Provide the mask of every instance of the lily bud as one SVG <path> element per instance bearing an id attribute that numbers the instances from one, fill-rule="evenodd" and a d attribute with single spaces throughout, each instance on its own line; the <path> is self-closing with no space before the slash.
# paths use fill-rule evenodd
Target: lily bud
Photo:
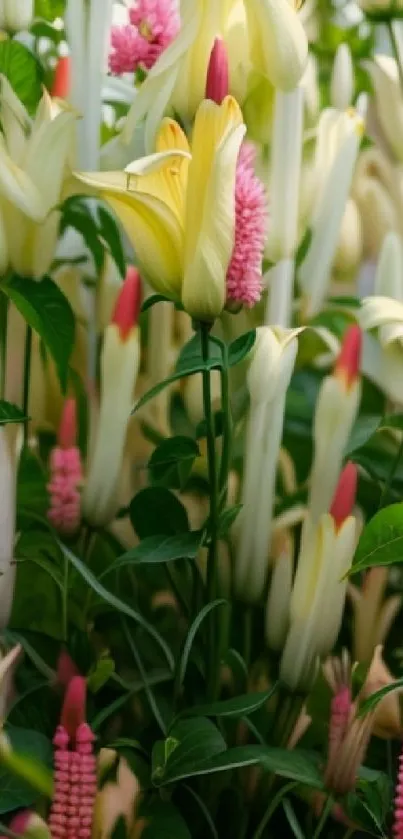
<path id="1" fill-rule="evenodd" d="M 331 82 L 331 106 L 341 111 L 345 110 L 351 105 L 354 93 L 354 71 L 350 47 L 343 42 L 338 48 L 335 57 L 332 71 Z"/>
<path id="2" fill-rule="evenodd" d="M 60 56 L 56 66 L 51 91 L 51 96 L 54 98 L 63 99 L 67 99 L 69 95 L 70 90 L 71 56 Z"/>
<path id="3" fill-rule="evenodd" d="M 10 829 L 15 835 L 20 836 L 24 839 L 52 839 L 50 830 L 43 819 L 33 811 L 25 810 L 14 816 L 9 825 Z"/>
<path id="4" fill-rule="evenodd" d="M 34 0 L 2 0 L 0 7 L 0 28 L 13 32 L 17 32 L 28 29 L 32 22 L 34 14 Z"/>
<path id="5" fill-rule="evenodd" d="M 350 277 L 361 261 L 363 249 L 363 238 L 361 217 L 356 202 L 350 197 L 346 204 L 342 220 L 337 250 L 335 255 L 334 268 L 340 280 L 344 276 Z"/>
<path id="6" fill-rule="evenodd" d="M 94 449 L 90 460 L 87 483 L 83 495 L 83 513 L 90 523 L 96 526 L 106 525 L 112 520 L 118 507 L 117 488 L 123 455 L 127 428 L 131 413 L 133 394 L 139 370 L 140 360 L 140 338 L 137 324 L 141 301 L 141 281 L 138 272 L 133 268 L 129 268 L 121 291 L 117 301 L 111 324 L 105 330 L 103 347 L 101 357 L 101 395 L 99 417 Z"/>
<path id="7" fill-rule="evenodd" d="M 282 435 L 286 394 L 293 370 L 298 347 L 296 337 L 301 330 L 261 327 L 257 331 L 257 337 L 247 378 L 251 403 L 246 442 L 245 463 L 242 497 L 243 507 L 236 524 L 235 532 L 236 544 L 235 581 L 239 596 L 250 602 L 257 600 L 262 596 L 268 570 L 268 561 L 277 467 Z"/>
<path id="8" fill-rule="evenodd" d="M 383 697 L 383 698 L 376 707 L 374 719 L 374 735 L 383 739 L 388 739 L 401 737 L 402 733 L 402 718 L 400 710 L 400 698 L 402 691 L 401 689 L 392 692 Z M 365 683 L 360 694 L 363 700 L 369 698 L 372 694 L 396 681 L 392 674 L 384 662 L 382 654 L 383 649 L 382 645 L 377 645 L 375 649 Z"/>
<path id="9" fill-rule="evenodd" d="M 250 51 L 254 58 L 256 68 L 266 75 L 273 85 L 283 91 L 289 91 L 296 87 L 302 76 L 305 68 L 308 56 L 308 47 L 307 38 L 297 12 L 294 0 L 251 0 L 245 0 L 250 36 Z"/>
<path id="10" fill-rule="evenodd" d="M 323 514 L 316 524 L 308 517 L 299 555 L 290 604 L 290 626 L 281 660 L 280 671 L 281 678 L 290 689 L 308 689 L 315 675 L 318 657 L 324 657 L 330 652 L 337 638 L 341 623 L 346 593 L 347 582 L 344 578 L 350 568 L 356 545 L 356 519 L 350 515 L 355 499 L 350 491 L 347 505 L 342 509 L 339 499 L 346 482 L 353 487 L 352 471 L 349 465 L 347 474 L 342 473 L 333 509 L 338 520 L 330 513 Z"/>
<path id="11" fill-rule="evenodd" d="M 224 99 L 229 93 L 229 76 L 228 57 L 226 45 L 221 39 L 217 38 L 214 43 L 211 53 L 207 72 L 206 91 L 206 98 L 212 100 L 220 105 Z"/>
<path id="12" fill-rule="evenodd" d="M 384 55 L 377 55 L 372 62 L 366 62 L 366 66 L 371 76 L 374 85 L 375 93 L 376 111 L 383 132 L 393 154 L 399 162 L 403 162 L 403 108 L 397 63 L 394 58 Z"/>
<path id="13" fill-rule="evenodd" d="M 358 413 L 361 395 L 361 384 L 359 373 L 362 337 L 359 327 L 353 326 L 346 332 L 339 358 L 336 363 L 334 373 L 323 380 L 317 400 L 314 422 L 314 457 L 312 469 L 309 501 L 308 505 L 313 521 L 317 521 L 321 514 L 329 510 L 337 485 L 342 463 L 344 450 Z"/>
<path id="14" fill-rule="evenodd" d="M 374 290 L 374 295 L 392 298 L 403 303 L 403 245 L 401 237 L 395 232 L 391 231 L 385 235 L 375 277 Z"/>
<path id="15" fill-rule="evenodd" d="M 273 567 L 266 613 L 266 639 L 269 647 L 277 652 L 281 651 L 285 642 L 289 626 L 289 612 L 293 579 L 293 570 L 294 543 L 291 533 L 287 531 L 283 531 L 274 537 L 274 552 Z"/>

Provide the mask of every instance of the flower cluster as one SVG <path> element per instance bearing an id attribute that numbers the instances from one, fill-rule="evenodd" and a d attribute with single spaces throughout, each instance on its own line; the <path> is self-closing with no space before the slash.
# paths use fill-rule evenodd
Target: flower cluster
<path id="1" fill-rule="evenodd" d="M 111 36 L 111 52 L 109 58 L 110 71 L 116 75 L 135 72 L 138 68 L 150 70 L 162 53 L 177 35 L 180 23 L 176 0 L 137 0 L 135 5 L 129 9 L 129 16 L 130 24 L 112 27 Z"/>

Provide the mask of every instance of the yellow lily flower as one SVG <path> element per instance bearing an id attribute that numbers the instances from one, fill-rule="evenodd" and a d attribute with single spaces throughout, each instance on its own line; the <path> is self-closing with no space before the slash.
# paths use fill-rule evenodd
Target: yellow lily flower
<path id="1" fill-rule="evenodd" d="M 115 212 L 125 229 L 135 250 L 142 272 L 156 291 L 174 300 L 181 300 L 187 312 L 196 319 L 210 321 L 220 314 L 225 304 L 227 272 L 234 246 L 235 214 L 235 184 L 238 155 L 246 129 L 236 100 L 228 95 L 220 106 L 208 99 L 202 102 L 196 114 L 191 147 L 178 123 L 169 119 L 164 119 L 157 137 L 156 153 L 129 164 L 125 171 L 104 173 L 79 173 L 78 178 L 99 192 Z"/>
<path id="2" fill-rule="evenodd" d="M 261 75 L 272 84 L 284 90 L 289 90 L 295 87 L 303 74 L 308 54 L 307 39 L 302 25 L 297 16 L 293 0 L 216 0 L 181 0 L 181 28 L 177 36 L 156 62 L 136 95 L 122 132 L 122 140 L 128 144 L 138 123 L 145 117 L 145 137 L 147 150 L 152 148 L 157 129 L 169 107 L 185 120 L 191 120 L 204 96 L 208 64 L 215 39 L 219 37 L 225 42 L 229 60 L 230 92 L 242 103 L 248 92 L 249 73 Z"/>

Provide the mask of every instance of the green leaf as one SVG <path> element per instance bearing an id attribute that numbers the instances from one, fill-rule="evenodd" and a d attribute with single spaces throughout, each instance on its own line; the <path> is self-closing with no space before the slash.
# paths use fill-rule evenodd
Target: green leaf
<path id="1" fill-rule="evenodd" d="M 139 399 L 135 404 L 132 412 L 134 413 L 146 404 L 168 386 L 172 383 L 186 377 L 206 370 L 219 369 L 222 367 L 222 355 L 219 346 L 211 339 L 209 339 L 209 357 L 207 361 L 203 361 L 201 350 L 200 339 L 199 335 L 195 335 L 183 348 L 178 359 L 175 371 L 172 375 L 152 388 Z"/>
<path id="2" fill-rule="evenodd" d="M 141 309 L 141 313 L 145 312 L 160 302 L 173 302 L 168 298 L 161 294 L 153 294 L 146 298 L 146 299 L 143 303 Z"/>
<path id="3" fill-rule="evenodd" d="M 43 69 L 39 61 L 33 53 L 18 40 L 8 40 L 0 41 L 0 74 L 5 76 L 8 80 L 17 96 L 31 114 L 35 112 L 42 95 Z"/>
<path id="4" fill-rule="evenodd" d="M 184 507 L 174 494 L 164 487 L 147 487 L 135 495 L 130 504 L 129 513 L 131 522 L 139 538 L 143 539 L 155 535 L 175 535 L 189 531 L 188 515 Z"/>
<path id="5" fill-rule="evenodd" d="M 142 839 L 191 839 L 191 834 L 182 816 L 171 801 L 162 801 L 159 797 L 152 797 L 141 803 L 138 815 L 139 820 L 144 819 L 145 825 L 141 833 Z"/>
<path id="6" fill-rule="evenodd" d="M 107 657 L 105 658 L 100 658 L 96 663 L 87 676 L 87 684 L 89 691 L 95 694 L 105 686 L 115 671 L 115 664 L 113 659 Z"/>
<path id="7" fill-rule="evenodd" d="M 403 688 L 403 677 L 394 682 L 385 686 L 373 693 L 365 700 L 360 704 L 359 711 L 359 717 L 364 716 L 376 708 L 379 703 L 384 697 L 390 693 Z"/>
<path id="8" fill-rule="evenodd" d="M 69 361 L 74 346 L 75 330 L 75 321 L 73 312 L 67 299 L 55 283 L 48 276 L 39 282 L 36 282 L 14 275 L 2 286 L 4 292 L 14 303 L 28 324 L 39 334 L 55 363 L 58 373 L 62 390 L 66 391 Z"/>
<path id="9" fill-rule="evenodd" d="M 119 612 L 129 617 L 141 626 L 155 641 L 163 653 L 169 667 L 173 670 L 174 665 L 174 661 L 172 653 L 166 642 L 154 627 L 139 613 L 106 589 L 96 578 L 87 566 L 64 545 L 59 543 L 64 555 L 87 583 L 92 590 L 103 600 Z"/>
<path id="10" fill-rule="evenodd" d="M 228 365 L 231 367 L 240 363 L 251 352 L 256 340 L 256 330 L 253 329 L 235 339 L 230 345 L 228 351 Z"/>
<path id="11" fill-rule="evenodd" d="M 327 299 L 328 304 L 336 306 L 340 306 L 344 308 L 355 308 L 359 309 L 361 306 L 361 300 L 355 296 L 345 295 L 340 296 L 334 296 Z"/>
<path id="12" fill-rule="evenodd" d="M 112 215 L 108 212 L 104 206 L 100 205 L 98 207 L 99 233 L 108 247 L 111 255 L 123 279 L 126 273 L 126 261 L 119 228 Z"/>
<path id="13" fill-rule="evenodd" d="M 95 217 L 92 212 L 88 200 L 81 195 L 73 195 L 66 200 L 61 206 L 61 219 L 60 230 L 61 234 L 71 227 L 81 235 L 94 260 L 97 275 L 100 275 L 103 270 L 105 257 L 104 244 L 100 237 Z"/>
<path id="14" fill-rule="evenodd" d="M 0 425 L 11 423 L 20 423 L 26 421 L 30 417 L 25 416 L 23 411 L 17 406 L 12 403 L 8 402 L 4 400 L 0 400 Z"/>
<path id="15" fill-rule="evenodd" d="M 219 529 L 219 536 L 224 537 L 228 534 L 231 528 L 237 517 L 242 509 L 243 505 L 242 504 L 238 504 L 227 508 L 224 510 L 220 516 L 218 525 Z"/>
<path id="16" fill-rule="evenodd" d="M 296 255 L 296 266 L 297 268 L 301 265 L 305 258 L 309 250 L 312 239 L 312 230 L 308 227 L 298 247 Z"/>
<path id="17" fill-rule="evenodd" d="M 32 806 L 41 794 L 51 797 L 52 793 L 52 775 L 50 769 L 52 762 L 52 747 L 50 741 L 40 733 L 22 728 L 6 725 L 5 732 L 11 744 L 11 752 L 7 753 L 0 749 L 0 815 L 19 808 Z"/>
<path id="18" fill-rule="evenodd" d="M 35 0 L 35 17 L 43 18 L 50 21 L 54 21 L 56 18 L 63 17 L 65 9 L 66 0 Z"/>
<path id="19" fill-rule="evenodd" d="M 236 717 L 247 716 L 253 713 L 264 705 L 277 689 L 276 684 L 268 691 L 246 694 L 232 698 L 198 706 L 193 706 L 186 709 L 179 714 L 180 717 L 188 716 L 227 717 Z"/>
<path id="20" fill-rule="evenodd" d="M 196 442 L 191 438 L 184 436 L 176 436 L 165 440 L 160 443 L 153 453 L 149 461 L 148 466 L 151 480 L 154 485 L 169 487 L 175 489 L 183 489 L 191 472 L 195 459 L 200 456 L 199 448 Z"/>
<path id="21" fill-rule="evenodd" d="M 199 629 L 203 622 L 213 610 L 224 605 L 229 606 L 228 601 L 222 599 L 218 599 L 208 603 L 203 607 L 194 620 L 189 629 L 181 657 L 178 664 L 177 677 L 177 684 L 182 685 L 184 681 L 191 651 L 195 637 Z"/>
<path id="22" fill-rule="evenodd" d="M 306 839 L 304 834 L 299 823 L 293 807 L 289 798 L 285 798 L 282 803 L 285 814 L 289 825 L 296 839 Z"/>
<path id="23" fill-rule="evenodd" d="M 153 749 L 153 759 L 152 780 L 157 785 L 190 776 L 207 760 L 225 751 L 227 747 L 224 738 L 218 729 L 209 719 L 201 717 L 187 720 L 181 720 L 175 723 L 171 730 L 167 739 L 161 743 L 157 744 L 158 748 Z"/>
<path id="24" fill-rule="evenodd" d="M 351 573 L 355 573 L 374 566 L 387 565 L 403 562 L 403 503 L 397 503 L 380 510 L 364 528 L 354 558 Z"/>
<path id="25" fill-rule="evenodd" d="M 17 485 L 17 510 L 45 515 L 49 507 L 49 497 L 46 478 L 40 462 L 35 454 L 30 449 L 24 448 L 21 454 L 18 468 Z"/>
<path id="26" fill-rule="evenodd" d="M 159 535 L 147 537 L 141 541 L 139 545 L 131 549 L 118 558 L 110 567 L 103 572 L 102 577 L 125 566 L 134 565 L 144 565 L 163 564 L 174 560 L 183 559 L 195 559 L 202 544 L 204 535 L 203 531 L 192 531 L 172 536 Z"/>
<path id="27" fill-rule="evenodd" d="M 382 417 L 378 415 L 367 415 L 359 418 L 354 425 L 344 453 L 344 457 L 349 457 L 357 450 L 363 447 L 378 430 L 382 421 Z"/>

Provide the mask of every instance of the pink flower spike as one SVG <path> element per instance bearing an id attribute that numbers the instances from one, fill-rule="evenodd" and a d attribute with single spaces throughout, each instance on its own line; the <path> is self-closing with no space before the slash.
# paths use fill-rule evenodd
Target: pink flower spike
<path id="1" fill-rule="evenodd" d="M 212 100 L 220 105 L 229 92 L 229 73 L 227 49 L 223 40 L 217 38 L 214 43 L 211 53 L 207 72 L 206 89 L 206 98 Z"/>
<path id="2" fill-rule="evenodd" d="M 79 671 L 67 650 L 63 649 L 59 656 L 57 664 L 57 684 L 65 688 L 66 688 L 74 677 L 79 675 Z"/>
<path id="3" fill-rule="evenodd" d="M 77 409 L 75 397 L 70 397 L 65 400 L 59 427 L 58 436 L 58 441 L 61 448 L 68 450 L 76 445 L 77 435 Z"/>
<path id="4" fill-rule="evenodd" d="M 398 779 L 397 777 L 395 800 L 395 808 L 394 817 L 393 836 L 397 839 L 403 839 L 403 750 L 399 759 Z"/>
<path id="5" fill-rule="evenodd" d="M 339 528 L 352 512 L 355 503 L 356 497 L 358 473 L 357 466 L 352 462 L 348 462 L 342 471 L 339 480 L 330 509 L 330 513 L 333 517 L 337 528 Z"/>
<path id="6" fill-rule="evenodd" d="M 70 56 L 61 56 L 58 60 L 56 67 L 51 90 L 51 96 L 60 99 L 67 99 L 69 95 L 70 90 L 71 61 Z"/>
<path id="7" fill-rule="evenodd" d="M 75 741 L 78 728 L 86 721 L 86 694 L 87 690 L 86 681 L 84 677 L 77 675 L 72 678 L 67 687 L 61 714 L 61 727 L 65 730 L 72 741 Z"/>
<path id="8" fill-rule="evenodd" d="M 127 339 L 133 327 L 137 325 L 140 312 L 142 296 L 142 285 L 140 276 L 137 270 L 132 266 L 128 267 L 125 279 L 117 300 L 112 318 L 112 322 L 118 326 L 122 342 Z"/>
<path id="9" fill-rule="evenodd" d="M 358 378 L 360 369 L 362 345 L 362 333 L 359 325 L 351 325 L 348 329 L 344 337 L 340 353 L 335 366 L 335 374 L 341 376 L 345 381 L 347 388 L 350 388 Z"/>
<path id="10" fill-rule="evenodd" d="M 249 308 L 253 307 L 260 299 L 262 291 L 262 262 L 267 229 L 267 205 L 264 187 L 256 175 L 254 169 L 255 151 L 251 144 L 246 143 L 241 147 L 238 162 L 235 191 L 235 239 L 234 248 L 227 274 L 227 304 L 244 305 Z"/>

